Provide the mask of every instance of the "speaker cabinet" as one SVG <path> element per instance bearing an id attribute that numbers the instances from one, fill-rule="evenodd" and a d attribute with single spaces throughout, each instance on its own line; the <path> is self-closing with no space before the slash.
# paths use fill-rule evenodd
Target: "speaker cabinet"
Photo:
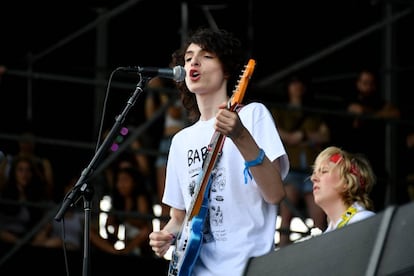
<path id="1" fill-rule="evenodd" d="M 260 257 L 252 258 L 246 267 L 245 276 L 295 275 L 333 275 L 338 276 L 363 275 L 367 276 L 382 275 L 414 275 L 414 202 L 399 207 L 395 206 L 390 206 L 374 216 L 328 233 L 323 234 L 304 241 L 292 244 Z"/>

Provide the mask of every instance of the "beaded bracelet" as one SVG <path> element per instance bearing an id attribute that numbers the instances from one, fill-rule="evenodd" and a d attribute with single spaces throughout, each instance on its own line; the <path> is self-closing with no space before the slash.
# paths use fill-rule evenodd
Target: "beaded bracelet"
<path id="1" fill-rule="evenodd" d="M 247 180 L 247 176 L 249 176 L 251 180 L 253 178 L 249 169 L 250 167 L 259 165 L 263 162 L 265 154 L 264 150 L 261 148 L 260 147 L 258 156 L 255 160 L 249 161 L 245 161 L 244 176 L 245 184 L 247 184 L 248 178 Z"/>

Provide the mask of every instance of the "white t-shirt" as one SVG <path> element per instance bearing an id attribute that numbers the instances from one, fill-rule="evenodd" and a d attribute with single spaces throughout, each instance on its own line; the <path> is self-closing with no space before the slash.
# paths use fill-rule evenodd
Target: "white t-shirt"
<path id="1" fill-rule="evenodd" d="M 244 183 L 244 159 L 230 138 L 225 138 L 223 150 L 214 169 L 211 174 L 212 180 L 209 207 L 206 223 L 210 227 L 209 232 L 205 233 L 198 260 L 193 269 L 194 275 L 200 276 L 215 275 L 242 275 L 249 258 L 264 255 L 274 249 L 274 237 L 276 226 L 277 206 L 265 202 L 260 193 L 254 179 L 248 178 L 248 182 Z M 191 203 L 194 187 L 199 184 L 203 161 L 214 133 L 215 118 L 205 121 L 199 121 L 177 133 L 173 138 L 168 157 L 165 192 L 163 198 L 164 203 L 178 209 L 188 209 Z M 250 103 L 242 108 L 239 112 L 240 119 L 270 160 L 281 157 L 281 175 L 283 180 L 289 169 L 289 161 L 272 116 L 266 107 L 260 103 Z"/>

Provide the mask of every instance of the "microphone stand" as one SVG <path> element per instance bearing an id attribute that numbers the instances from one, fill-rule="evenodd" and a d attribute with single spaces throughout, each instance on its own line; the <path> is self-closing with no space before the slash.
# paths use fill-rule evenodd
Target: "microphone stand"
<path id="1" fill-rule="evenodd" d="M 140 94 L 143 92 L 143 88 L 147 80 L 146 78 L 141 78 L 134 92 L 128 100 L 126 105 L 121 113 L 115 118 L 115 122 L 106 138 L 98 149 L 87 167 L 82 172 L 80 177 L 72 189 L 65 196 L 61 206 L 54 218 L 55 220 L 60 221 L 69 207 L 72 207 L 82 196 L 84 201 L 84 217 L 85 221 L 84 226 L 84 253 L 82 275 L 86 276 L 90 275 L 90 237 L 90 231 L 91 207 L 91 203 L 93 196 L 93 188 L 88 183 L 88 181 L 94 172 L 98 164 L 101 160 L 118 134 L 129 111 L 135 103 Z"/>

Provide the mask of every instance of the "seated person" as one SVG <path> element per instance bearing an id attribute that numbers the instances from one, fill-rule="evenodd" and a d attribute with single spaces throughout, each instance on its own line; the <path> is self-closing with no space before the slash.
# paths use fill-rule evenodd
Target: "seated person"
<path id="1" fill-rule="evenodd" d="M 333 146 L 324 149 L 317 157 L 314 164 L 314 168 L 311 179 L 313 183 L 313 191 L 315 203 L 323 209 L 327 216 L 328 220 L 328 226 L 324 233 L 343 227 L 348 224 L 362 220 L 375 215 L 373 203 L 369 196 L 376 180 L 375 175 L 369 162 L 363 155 L 350 153 Z"/>

